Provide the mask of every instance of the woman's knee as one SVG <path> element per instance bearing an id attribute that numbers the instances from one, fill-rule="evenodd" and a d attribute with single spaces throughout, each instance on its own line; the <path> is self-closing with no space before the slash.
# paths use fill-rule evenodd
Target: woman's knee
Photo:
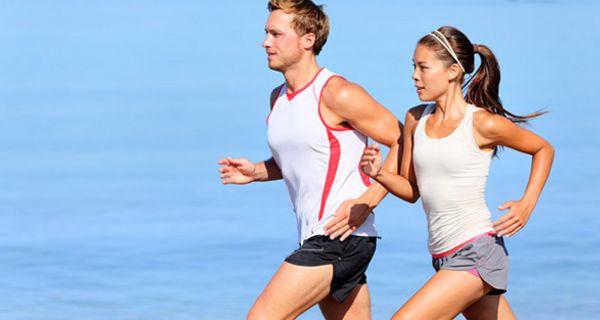
<path id="1" fill-rule="evenodd" d="M 252 307 L 249 312 L 247 316 L 247 320 L 264 320 L 271 319 L 270 315 L 266 307 L 262 304 L 257 301 Z"/>
<path id="2" fill-rule="evenodd" d="M 411 311 L 404 308 L 402 308 L 399 310 L 393 315 L 392 320 L 411 320 L 420 319 L 418 313 L 412 312 Z"/>

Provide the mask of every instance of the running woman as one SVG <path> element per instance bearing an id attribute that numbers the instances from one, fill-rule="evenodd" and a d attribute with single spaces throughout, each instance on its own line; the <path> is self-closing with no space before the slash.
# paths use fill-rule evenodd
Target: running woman
<path id="1" fill-rule="evenodd" d="M 452 27 L 443 27 L 430 33 L 419 40 L 413 56 L 414 70 L 412 77 L 420 100 L 432 103 L 411 108 L 406 114 L 404 132 L 404 151 L 399 176 L 382 167 L 380 151 L 378 145 L 372 145 L 365 151 L 361 165 L 362 170 L 400 198 L 414 203 L 420 196 L 428 222 L 429 248 L 436 274 L 394 314 L 393 319 L 451 319 L 461 313 L 468 319 L 515 319 L 514 315 L 503 293 L 507 291 L 508 255 L 502 236 L 512 236 L 525 226 L 537 202 L 550 172 L 554 154 L 553 147 L 544 139 L 518 125 L 541 113 L 519 116 L 505 109 L 499 98 L 500 71 L 496 57 L 487 46 L 474 44 L 460 31 Z M 500 147 L 507 147 L 532 156 L 530 176 L 523 195 L 519 200 L 505 202 L 498 209 L 509 211 L 493 224 L 485 200 L 485 187 L 491 160 Z M 480 66 L 465 84 L 465 75 L 473 73 L 476 54 L 481 58 Z M 464 97 L 463 88 L 468 86 Z"/>

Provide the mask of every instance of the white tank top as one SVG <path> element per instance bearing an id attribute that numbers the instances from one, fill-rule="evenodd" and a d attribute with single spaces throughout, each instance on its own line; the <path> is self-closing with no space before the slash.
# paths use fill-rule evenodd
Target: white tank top
<path id="1" fill-rule="evenodd" d="M 311 236 L 324 234 L 323 228 L 344 200 L 357 198 L 365 192 L 369 184 L 369 180 L 359 169 L 359 162 L 367 143 L 367 137 L 353 129 L 337 129 L 328 127 L 322 119 L 319 106 L 323 89 L 331 78 L 337 76 L 328 70 L 322 68 L 308 85 L 292 94 L 287 94 L 285 84 L 281 86 L 278 96 L 267 119 L 268 129 L 268 143 L 274 159 L 280 168 L 289 193 L 297 220 L 298 236 L 301 243 Z M 360 236 L 377 236 L 372 212 L 365 221 L 353 234 Z"/>
<path id="2" fill-rule="evenodd" d="M 414 133 L 413 161 L 417 182 L 428 223 L 429 237 L 429 249 L 431 254 L 438 254 L 443 253 L 478 235 L 488 232 L 493 231 L 490 212 L 485 201 L 485 187 L 493 152 L 484 152 L 478 146 L 473 135 L 473 113 L 479 109 L 471 105 L 467 106 L 464 117 L 456 129 L 447 137 L 436 139 L 428 137 L 425 131 L 425 124 L 428 117 L 434 109 L 435 105 L 427 105 Z"/>

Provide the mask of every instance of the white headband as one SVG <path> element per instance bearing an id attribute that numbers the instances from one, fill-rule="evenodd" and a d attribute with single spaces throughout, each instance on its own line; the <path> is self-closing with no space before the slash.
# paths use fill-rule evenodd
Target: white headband
<path id="1" fill-rule="evenodd" d="M 442 33 L 437 30 L 434 31 L 428 34 L 432 36 L 441 44 L 445 47 L 445 48 L 458 64 L 461 69 L 465 74 L 466 72 L 464 68 L 458 58 L 455 52 L 446 38 Z"/>

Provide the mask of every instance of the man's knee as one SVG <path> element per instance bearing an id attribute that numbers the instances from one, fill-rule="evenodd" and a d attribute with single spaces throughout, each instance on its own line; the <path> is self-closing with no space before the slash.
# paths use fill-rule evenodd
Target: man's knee
<path id="1" fill-rule="evenodd" d="M 298 315 L 295 310 L 286 310 L 286 308 L 281 308 L 281 305 L 279 306 L 273 304 L 268 301 L 261 296 L 255 303 L 250 310 L 247 316 L 247 320 L 260 320 L 283 319 L 289 319 L 294 318 Z"/>

